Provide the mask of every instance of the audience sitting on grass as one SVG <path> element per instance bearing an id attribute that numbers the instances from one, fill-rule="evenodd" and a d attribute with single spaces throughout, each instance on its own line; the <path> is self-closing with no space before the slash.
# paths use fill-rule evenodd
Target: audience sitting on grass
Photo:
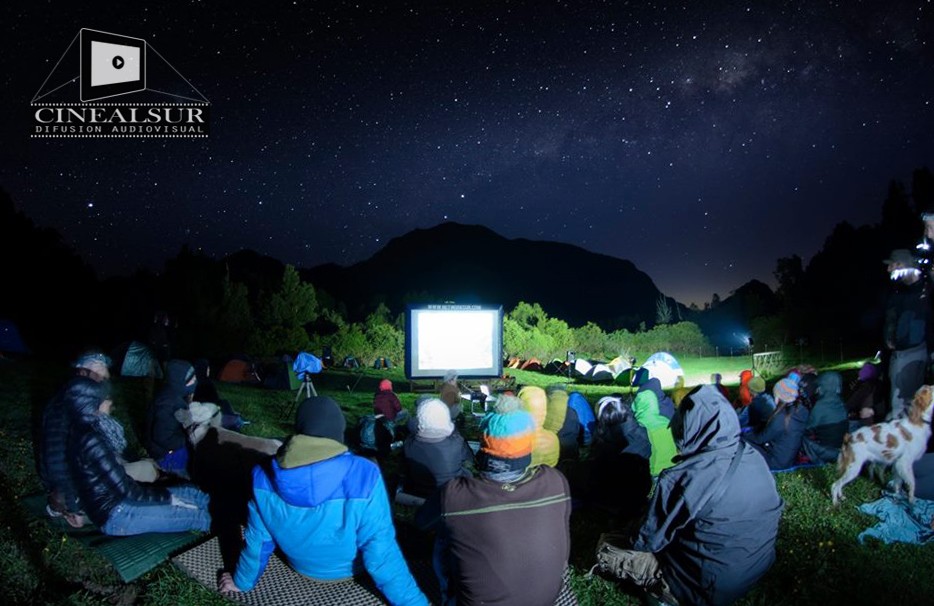
<path id="1" fill-rule="evenodd" d="M 557 434 L 557 428 L 553 430 L 549 429 L 555 425 L 548 420 L 549 414 L 557 414 L 555 405 L 549 406 L 549 399 L 555 395 L 549 396 L 545 389 L 537 386 L 528 385 L 519 390 L 518 397 L 524 410 L 529 412 L 535 424 L 535 429 L 531 459 L 531 465 L 546 465 L 552 467 L 557 465 L 560 454 L 560 445 Z M 565 414 L 561 414 L 561 425 Z M 566 391 L 561 393 L 566 396 Z"/>
<path id="2" fill-rule="evenodd" d="M 802 446 L 804 453 L 812 463 L 830 463 L 836 461 L 848 427 L 847 415 L 844 403 L 840 396 L 843 380 L 838 372 L 828 371 L 820 374 L 817 378 L 817 399 L 811 411 L 806 425 Z"/>
<path id="3" fill-rule="evenodd" d="M 571 502 L 567 481 L 560 472 L 548 466 L 531 466 L 535 423 L 516 397 L 500 397 L 480 422 L 481 444 L 478 456 L 479 478 L 455 478 L 429 499 L 415 517 L 419 527 L 436 530 L 435 565 L 442 592 L 442 604 L 474 604 L 537 605 L 554 604 L 561 591 L 570 549 L 569 525 Z"/>
<path id="4" fill-rule="evenodd" d="M 730 604 L 744 596 L 775 562 L 775 544 L 783 503 L 777 491 L 774 479 L 759 454 L 741 440 L 737 417 L 731 405 L 713 385 L 696 388 L 683 400 L 672 425 L 678 449 L 677 464 L 661 473 L 645 519 L 634 540 L 625 536 L 603 535 L 597 549 L 597 563 L 602 572 L 635 584 L 656 599 L 671 604 Z"/>
<path id="5" fill-rule="evenodd" d="M 147 450 L 162 470 L 184 477 L 188 475 L 187 469 L 190 453 L 186 432 L 174 414 L 178 411 L 185 411 L 192 400 L 197 382 L 194 367 L 185 360 L 172 359 L 166 364 L 166 382 L 147 410 L 144 443 Z"/>
<path id="6" fill-rule="evenodd" d="M 406 439 L 403 446 L 402 475 L 402 487 L 404 492 L 417 497 L 426 498 L 455 477 L 469 477 L 474 463 L 474 455 L 462 436 L 456 432 L 447 406 L 438 398 L 430 398 L 418 404 L 415 417 L 414 430 Z"/>
<path id="7" fill-rule="evenodd" d="M 879 367 L 871 362 L 865 362 L 858 372 L 857 383 L 846 403 L 850 423 L 848 428 L 852 431 L 862 426 L 867 426 L 884 421 L 887 413 L 887 404 L 882 382 L 879 376 Z"/>
<path id="8" fill-rule="evenodd" d="M 359 558 L 376 585 L 391 604 L 428 605 L 427 599 L 416 584 L 397 543 L 387 492 L 378 466 L 369 460 L 350 453 L 344 443 L 345 419 L 337 403 L 329 397 L 315 396 L 302 401 L 297 411 L 295 432 L 268 465 L 257 465 L 253 471 L 253 497 L 249 504 L 248 524 L 244 533 L 245 544 L 234 573 L 224 572 L 219 579 L 219 591 L 224 592 L 251 590 L 259 580 L 273 551 L 278 548 L 297 572 L 312 579 L 334 581 L 353 577 Z"/>
<path id="9" fill-rule="evenodd" d="M 226 429 L 237 431 L 249 423 L 236 412 L 231 404 L 227 399 L 221 398 L 213 381 L 210 377 L 210 365 L 208 359 L 200 358 L 193 363 L 196 377 L 196 385 L 192 400 L 197 402 L 217 404 L 220 408 L 222 415 L 221 425 Z"/>
<path id="10" fill-rule="evenodd" d="M 462 412 L 461 397 L 460 390 L 458 386 L 458 376 L 457 372 L 453 370 L 449 370 L 445 374 L 440 388 L 439 397 L 449 408 L 452 420 L 456 423 Z"/>
<path id="11" fill-rule="evenodd" d="M 99 382 L 86 378 L 72 379 L 62 396 L 70 421 L 66 451 L 69 469 L 78 499 L 86 515 L 104 534 L 118 536 L 134 535 L 152 532 L 177 532 L 190 530 L 207 531 L 212 523 L 207 510 L 209 498 L 205 493 L 191 485 L 164 487 L 138 482 L 127 474 L 121 460 L 121 455 L 126 445 L 123 428 L 110 414 L 113 405 L 109 381 Z"/>
<path id="12" fill-rule="evenodd" d="M 786 377 L 778 381 L 773 388 L 773 395 L 777 405 L 762 429 L 744 434 L 744 439 L 761 453 L 772 470 L 786 470 L 797 464 L 805 429 L 809 416 L 809 409 L 800 402 L 797 384 L 793 378 Z"/>
<path id="13" fill-rule="evenodd" d="M 749 388 L 749 382 L 754 376 L 753 370 L 748 369 L 741 371 L 739 379 L 740 381 L 737 397 L 734 403 L 734 408 L 738 411 L 744 410 L 751 404 L 754 395 Z"/>
<path id="14" fill-rule="evenodd" d="M 672 459 L 677 452 L 669 426 L 670 420 L 659 412 L 659 402 L 654 389 L 648 388 L 637 393 L 632 405 L 636 421 L 646 429 L 651 447 L 649 462 L 651 475 L 656 476 L 664 469 L 673 465 Z M 657 382 L 657 379 L 650 379 L 648 383 Z"/>

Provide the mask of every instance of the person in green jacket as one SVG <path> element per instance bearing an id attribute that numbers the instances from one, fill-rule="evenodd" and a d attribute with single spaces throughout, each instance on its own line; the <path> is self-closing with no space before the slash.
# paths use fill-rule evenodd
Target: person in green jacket
<path id="1" fill-rule="evenodd" d="M 669 425 L 669 419 L 660 414 L 657 395 L 649 389 L 637 394 L 632 406 L 636 421 L 646 429 L 651 446 L 650 463 L 650 472 L 653 477 L 658 475 L 662 470 L 673 466 L 673 458 L 678 452 Z"/>

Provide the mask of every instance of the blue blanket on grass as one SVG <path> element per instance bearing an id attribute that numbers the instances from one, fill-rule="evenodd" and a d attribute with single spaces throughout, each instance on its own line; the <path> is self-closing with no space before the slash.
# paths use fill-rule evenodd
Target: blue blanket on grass
<path id="1" fill-rule="evenodd" d="M 883 497 L 875 501 L 858 506 L 858 511 L 878 517 L 880 522 L 858 534 L 858 540 L 863 544 L 867 537 L 877 539 L 887 544 L 897 542 L 923 545 L 934 539 L 934 532 L 931 528 L 931 521 L 934 516 L 934 501 L 916 499 L 914 505 L 910 505 L 905 497 L 885 493 Z"/>

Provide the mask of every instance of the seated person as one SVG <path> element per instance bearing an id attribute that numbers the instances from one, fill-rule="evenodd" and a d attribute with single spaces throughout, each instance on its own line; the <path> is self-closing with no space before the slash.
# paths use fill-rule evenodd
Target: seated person
<path id="1" fill-rule="evenodd" d="M 455 432 L 448 407 L 439 399 L 431 398 L 419 404 L 416 413 L 415 432 L 406 439 L 403 446 L 403 490 L 407 493 L 418 497 L 427 498 L 439 488 L 455 477 L 470 477 L 471 473 L 467 467 L 472 467 L 474 462 L 473 452 L 459 433 Z"/>
<path id="2" fill-rule="evenodd" d="M 729 401 L 731 400 L 730 392 L 726 386 L 722 384 L 722 373 L 714 373 L 711 375 L 711 379 L 710 383 Z"/>
<path id="3" fill-rule="evenodd" d="M 636 394 L 636 399 L 642 393 L 649 391 L 655 395 L 659 412 L 664 417 L 669 420 L 673 417 L 675 410 L 675 406 L 673 400 L 662 390 L 660 380 L 653 377 L 651 378 L 646 378 L 642 381 Z"/>
<path id="4" fill-rule="evenodd" d="M 597 407 L 597 424 L 594 441 L 589 454 L 590 474 L 586 495 L 593 502 L 619 511 L 620 516 L 631 517 L 641 514 L 644 510 L 652 482 L 649 466 L 651 447 L 646 429 L 638 424 L 629 404 L 618 397 L 610 396 L 599 399 Z"/>
<path id="5" fill-rule="evenodd" d="M 740 372 L 740 383 L 736 400 L 734 402 L 734 407 L 739 411 L 746 409 L 752 401 L 754 395 L 749 388 L 749 382 L 754 376 L 753 370 L 746 369 Z"/>
<path id="6" fill-rule="evenodd" d="M 840 396 L 842 385 L 842 379 L 839 373 L 832 371 L 820 373 L 817 379 L 817 399 L 809 416 L 802 445 L 805 454 L 813 463 L 831 463 L 837 460 L 848 426 L 847 414 L 844 403 Z"/>
<path id="7" fill-rule="evenodd" d="M 515 606 L 553 604 L 562 589 L 562 577 L 568 561 L 570 547 L 569 524 L 571 502 L 567 481 L 560 472 L 549 466 L 531 466 L 535 423 L 516 397 L 503 396 L 480 421 L 481 443 L 478 459 L 480 478 L 455 477 L 431 497 L 415 516 L 419 527 L 437 529 L 435 563 L 442 591 L 442 603 L 506 605 Z"/>
<path id="8" fill-rule="evenodd" d="M 567 406 L 564 407 L 564 412 L 561 416 L 561 421 L 555 429 L 549 429 L 555 425 L 548 420 L 549 414 L 558 414 L 555 406 L 548 407 L 549 396 L 547 391 L 536 385 L 527 385 L 519 390 L 519 399 L 522 403 L 522 408 L 530 414 L 535 422 L 535 437 L 532 447 L 532 465 L 546 465 L 553 467 L 558 464 L 558 458 L 561 454 L 561 445 L 558 439 L 558 430 L 564 422 Z M 568 392 L 562 392 L 566 397 Z"/>
<path id="9" fill-rule="evenodd" d="M 66 449 L 70 419 L 63 396 L 63 388 L 52 397 L 43 410 L 36 454 L 38 475 L 47 493 L 47 511 L 51 517 L 63 517 L 74 526 L 80 526 L 83 522 L 68 464 Z M 81 355 L 73 365 L 74 377 L 86 377 L 99 382 L 110 379 L 109 369 L 111 362 L 108 356 L 96 351 L 88 351 Z"/>
<path id="10" fill-rule="evenodd" d="M 207 359 L 202 358 L 196 360 L 193 364 L 197 381 L 192 401 L 217 404 L 220 408 L 222 415 L 221 425 L 226 429 L 237 431 L 250 422 L 243 419 L 240 414 L 235 411 L 228 400 L 221 398 L 213 381 L 210 377 L 210 365 Z"/>
<path id="11" fill-rule="evenodd" d="M 603 571 L 641 587 L 656 598 L 670 604 L 730 604 L 741 598 L 768 570 L 775 560 L 775 543 L 783 505 L 773 478 L 760 456 L 739 438 L 740 428 L 732 406 L 713 385 L 705 385 L 694 390 L 684 399 L 672 424 L 678 450 L 677 464 L 661 473 L 645 519 L 632 543 L 622 536 L 615 547 L 610 541 L 615 539 L 604 534 L 598 547 L 598 564 Z"/>
<path id="12" fill-rule="evenodd" d="M 579 445 L 584 446 L 590 446 L 593 439 L 593 434 L 596 424 L 596 420 L 593 410 L 591 406 L 583 394 L 577 391 L 569 393 L 568 406 L 575 411 L 580 427 L 580 434 L 578 438 Z"/>
<path id="13" fill-rule="evenodd" d="M 777 406 L 761 431 L 752 431 L 744 434 L 744 439 L 761 453 L 772 471 L 787 469 L 797 464 L 806 425 L 809 417 L 809 409 L 799 401 L 797 383 L 792 379 L 786 377 L 777 382 L 773 390 L 773 394 Z"/>
<path id="14" fill-rule="evenodd" d="M 409 416 L 408 412 L 404 410 L 398 397 L 393 391 L 393 387 L 392 382 L 388 379 L 382 379 L 379 384 L 378 389 L 374 397 L 373 407 L 375 415 L 381 415 L 386 419 L 400 426 L 404 426 L 407 421 Z"/>
<path id="15" fill-rule="evenodd" d="M 646 429 L 651 447 L 651 452 L 649 461 L 651 476 L 656 476 L 664 469 L 673 465 L 672 459 L 677 453 L 672 435 L 669 427 L 670 419 L 660 414 L 658 401 L 655 391 L 651 388 L 639 391 L 633 402 L 632 408 L 637 422 Z M 657 379 L 650 379 L 647 383 L 657 382 Z"/>
<path id="16" fill-rule="evenodd" d="M 304 400 L 298 407 L 295 432 L 267 467 L 257 465 L 253 471 L 253 497 L 249 503 L 248 523 L 244 534 L 245 544 L 233 576 L 227 571 L 220 576 L 219 591 L 248 591 L 254 587 L 262 575 L 272 552 L 277 548 L 284 554 L 292 568 L 304 576 L 324 582 L 345 579 L 354 576 L 354 563 L 362 554 L 362 562 L 375 584 L 391 604 L 428 605 L 427 599 L 415 583 L 397 543 L 386 488 L 378 466 L 364 458 L 351 454 L 344 444 L 345 418 L 337 403 L 329 397 L 317 396 Z"/>
<path id="17" fill-rule="evenodd" d="M 761 377 L 752 377 L 748 382 L 747 387 L 752 399 L 749 405 L 739 412 L 741 428 L 756 432 L 762 431 L 775 409 L 774 397 L 766 391 L 766 381 Z"/>
<path id="18" fill-rule="evenodd" d="M 457 372 L 453 370 L 448 370 L 445 375 L 442 384 L 440 388 L 439 397 L 449 408 L 452 420 L 456 423 L 461 414 L 462 409 L 460 389 L 458 386 L 458 377 Z"/>
<path id="19" fill-rule="evenodd" d="M 88 517 L 106 535 L 123 536 L 154 532 L 207 531 L 212 523 L 207 509 L 209 497 L 192 485 L 183 485 L 166 488 L 137 482 L 127 474 L 120 460 L 120 452 L 125 445 L 122 428 L 110 415 L 112 404 L 109 382 L 98 382 L 85 378 L 76 378 L 66 386 L 63 399 L 71 425 L 68 435 L 67 452 L 69 467 L 78 499 Z"/>
<path id="20" fill-rule="evenodd" d="M 161 469 L 187 478 L 187 467 L 190 454 L 186 432 L 175 416 L 176 411 L 186 411 L 196 388 L 197 380 L 193 366 L 185 360 L 170 360 L 167 365 L 165 384 L 148 409 L 146 419 L 146 434 L 144 438 L 145 447 Z"/>

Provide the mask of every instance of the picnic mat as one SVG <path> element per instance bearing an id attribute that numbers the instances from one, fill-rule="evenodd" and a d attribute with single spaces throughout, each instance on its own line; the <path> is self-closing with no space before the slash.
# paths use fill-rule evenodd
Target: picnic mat
<path id="1" fill-rule="evenodd" d="M 43 493 L 24 497 L 20 501 L 28 512 L 35 517 L 45 520 L 53 530 L 64 533 L 78 541 L 84 546 L 98 553 L 112 564 L 118 574 L 124 582 L 131 582 L 165 561 L 173 554 L 199 540 L 206 535 L 196 532 L 162 533 L 152 533 L 123 537 L 114 537 L 105 535 L 98 530 L 96 526 L 90 524 L 80 528 L 72 528 L 63 518 L 50 518 L 46 511 L 46 497 Z"/>
<path id="2" fill-rule="evenodd" d="M 386 604 L 372 580 L 366 575 L 345 581 L 329 582 L 316 581 L 303 576 L 290 568 L 277 554 L 273 553 L 265 570 L 255 588 L 247 592 L 226 594 L 228 598 L 244 604 L 256 606 L 302 606 L 316 604 L 350 606 L 373 606 Z M 218 571 L 224 567 L 217 539 L 213 538 L 174 557 L 173 562 L 187 574 L 212 591 L 216 591 Z M 409 567 L 418 585 L 433 604 L 441 603 L 438 584 L 430 562 L 424 561 L 409 562 Z M 577 600 L 569 586 L 569 574 L 565 572 L 564 587 L 555 606 L 577 606 Z"/>
<path id="3" fill-rule="evenodd" d="M 858 511 L 878 517 L 879 521 L 873 526 L 865 530 L 857 536 L 861 544 L 868 538 L 875 538 L 887 544 L 897 542 L 916 544 L 925 544 L 934 539 L 934 532 L 930 526 L 934 510 L 934 501 L 916 499 L 913 505 L 910 505 L 905 497 L 884 493 L 883 497 L 875 501 L 858 506 Z"/>

